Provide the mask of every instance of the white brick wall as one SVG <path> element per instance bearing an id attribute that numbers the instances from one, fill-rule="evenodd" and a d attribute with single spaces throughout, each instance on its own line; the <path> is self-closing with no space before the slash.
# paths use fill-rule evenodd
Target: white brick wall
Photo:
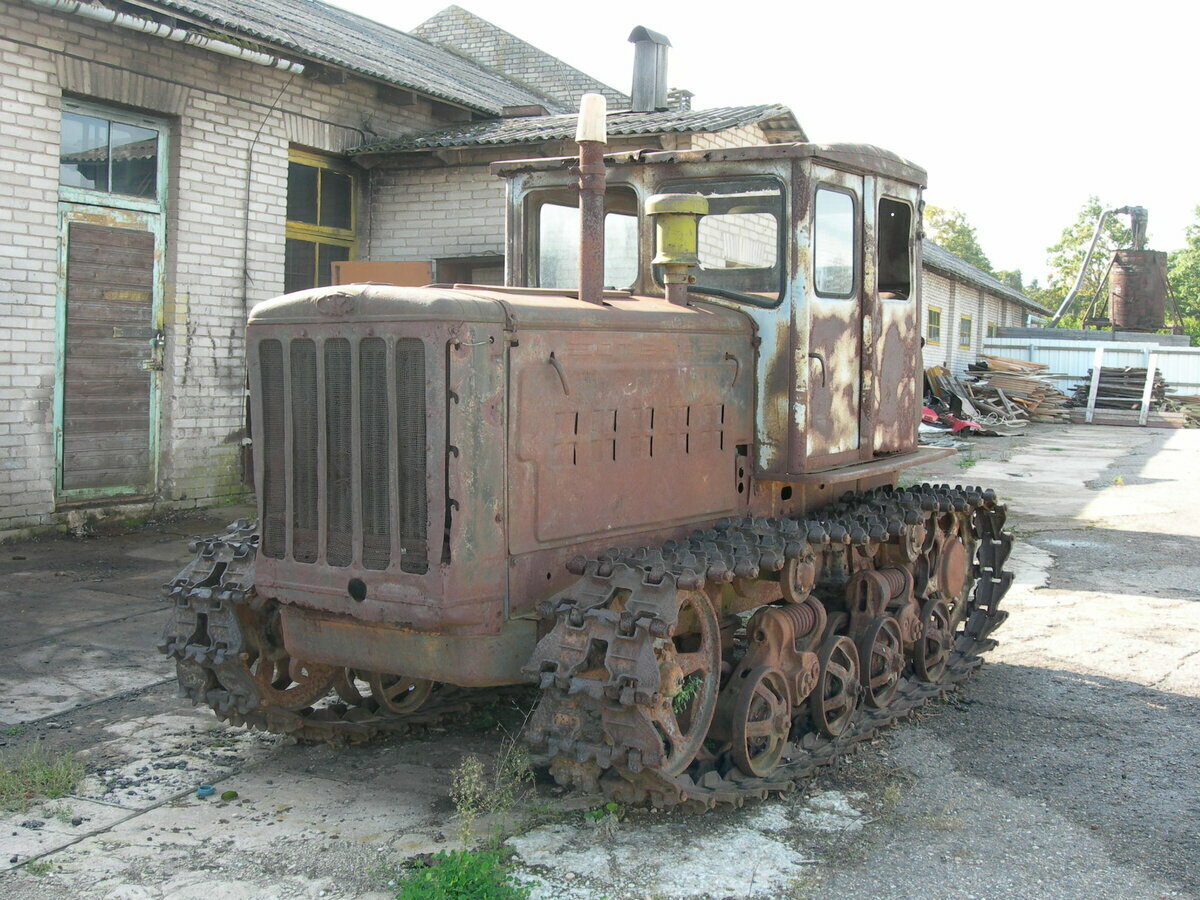
<path id="1" fill-rule="evenodd" d="M 372 172 L 373 222 L 369 256 L 374 260 L 423 261 L 438 258 L 504 254 L 505 200 L 505 180 L 490 174 L 486 165 L 431 169 L 377 169 Z"/>
<path id="2" fill-rule="evenodd" d="M 982 351 L 988 322 L 1000 326 L 1006 324 L 1018 324 L 1024 321 L 1024 312 L 1020 306 L 1005 298 L 988 292 L 978 287 L 950 279 L 939 273 L 927 268 L 922 271 L 923 311 L 922 334 L 928 339 L 928 311 L 930 307 L 940 308 L 942 315 L 940 345 L 926 344 L 922 354 L 924 367 L 945 366 L 955 374 L 962 375 L 969 363 L 975 362 Z M 965 315 L 972 317 L 972 330 L 969 349 L 959 348 L 961 317 Z"/>
<path id="3" fill-rule="evenodd" d="M 386 106 L 369 83 L 353 80 L 333 87 L 163 40 L 37 9 L 17 0 L 0 0 L 0 290 L 4 306 L 0 339 L 0 531 L 56 522 L 53 399 L 58 291 L 58 147 L 62 94 L 164 117 L 171 123 L 166 226 L 164 320 L 167 338 L 160 425 L 160 489 L 163 500 L 187 506 L 216 503 L 240 493 L 244 369 L 242 340 L 247 307 L 282 291 L 287 154 L 290 144 L 336 154 L 371 137 L 439 127 L 430 103 L 420 99 L 411 106 Z M 248 281 L 244 278 L 242 253 L 249 201 Z M 372 219 L 364 207 L 362 249 L 370 242 L 364 228 Z M 247 158 L 252 158 L 250 197 L 246 196 Z"/>

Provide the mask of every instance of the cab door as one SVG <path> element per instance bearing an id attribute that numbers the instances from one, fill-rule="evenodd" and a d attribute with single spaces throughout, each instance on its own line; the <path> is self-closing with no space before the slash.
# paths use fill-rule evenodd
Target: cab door
<path id="1" fill-rule="evenodd" d="M 807 406 L 803 471 L 813 471 L 858 461 L 864 452 L 870 453 L 870 435 L 863 436 L 863 370 L 866 299 L 863 272 L 864 177 L 814 164 L 810 181 L 811 222 L 809 253 L 808 303 Z"/>

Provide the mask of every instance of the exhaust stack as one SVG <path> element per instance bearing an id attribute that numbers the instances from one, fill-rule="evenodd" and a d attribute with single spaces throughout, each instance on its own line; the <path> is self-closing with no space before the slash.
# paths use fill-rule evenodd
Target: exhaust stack
<path id="1" fill-rule="evenodd" d="M 579 272 L 579 299 L 598 304 L 603 302 L 604 274 L 604 197 L 606 190 L 606 173 L 604 161 L 604 150 L 606 143 L 606 100 L 603 95 L 591 93 L 582 95 L 576 138 L 579 148 L 579 199 L 580 221 Z"/>

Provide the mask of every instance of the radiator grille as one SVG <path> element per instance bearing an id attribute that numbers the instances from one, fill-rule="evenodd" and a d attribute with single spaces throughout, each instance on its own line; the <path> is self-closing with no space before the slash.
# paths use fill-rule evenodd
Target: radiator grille
<path id="1" fill-rule="evenodd" d="M 383 570 L 397 563 L 402 571 L 419 574 L 427 571 L 426 416 L 425 346 L 419 338 L 399 338 L 392 349 L 384 338 L 369 337 L 355 343 L 345 338 L 292 340 L 286 348 L 280 340 L 263 340 L 259 345 L 263 474 L 263 553 L 268 557 L 306 563 L 322 561 L 331 566 L 348 567 L 358 563 L 366 569 Z M 355 536 L 362 544 L 356 561 Z"/>
<path id="2" fill-rule="evenodd" d="M 325 342 L 325 385 L 327 481 L 326 488 L 327 529 L 326 562 L 333 566 L 349 566 L 353 558 L 353 470 L 351 356 L 350 341 L 339 337 Z"/>
<path id="3" fill-rule="evenodd" d="M 318 436 L 317 403 L 317 379 L 315 346 L 313 340 L 296 340 L 291 343 L 292 467 L 293 474 L 292 489 L 292 552 L 295 559 L 301 562 L 316 562 L 318 554 L 318 469 L 317 458 Z"/>
<path id="4" fill-rule="evenodd" d="M 388 452 L 389 448 L 387 359 L 384 341 L 379 338 L 367 338 L 360 343 L 360 417 L 361 481 L 363 540 L 362 563 L 368 569 L 386 569 L 390 559 L 390 488 Z"/>
<path id="5" fill-rule="evenodd" d="M 263 496 L 262 547 L 265 555 L 274 558 L 284 558 L 286 546 L 286 472 L 284 429 L 284 383 L 282 346 L 279 340 L 262 341 L 259 347 L 262 399 L 261 419 L 264 439 L 263 458 Z"/>

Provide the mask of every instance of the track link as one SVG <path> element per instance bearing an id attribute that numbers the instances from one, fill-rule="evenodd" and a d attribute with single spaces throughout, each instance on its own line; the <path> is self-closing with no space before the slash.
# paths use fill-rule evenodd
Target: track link
<path id="1" fill-rule="evenodd" d="M 847 498 L 804 519 L 724 519 L 712 529 L 660 547 L 610 551 L 598 559 L 576 558 L 570 567 L 581 579 L 543 604 L 542 614 L 554 618 L 554 628 L 542 639 L 525 673 L 543 689 L 528 731 L 536 762 L 549 766 L 559 783 L 624 803 L 689 804 L 706 809 L 788 792 L 855 745 L 956 687 L 983 663 L 980 655 L 996 645 L 989 636 L 1007 617 L 998 607 L 1013 578 L 1004 568 L 1013 540 L 1003 529 L 1006 508 L 989 489 L 928 484 L 904 490 L 883 488 Z M 678 697 L 678 683 L 662 675 L 672 657 L 671 639 L 688 626 L 678 621 L 681 597 L 701 591 L 718 608 L 731 592 L 745 597 L 741 609 L 754 608 L 783 594 L 788 600 L 820 601 L 829 617 L 814 625 L 807 645 L 856 636 L 853 614 L 847 616 L 846 584 L 885 570 L 907 572 L 910 603 L 945 603 L 945 652 L 936 677 L 917 677 L 913 657 L 932 625 L 906 642 L 907 663 L 896 673 L 888 702 L 875 709 L 855 698 L 853 713 L 837 735 L 823 735 L 797 703 L 779 764 L 761 778 L 743 772 L 713 739 L 681 771 L 671 758 L 671 729 L 663 727 L 664 695 Z M 727 643 L 721 677 L 723 692 L 739 666 Z M 728 705 L 714 717 L 711 734 L 727 736 L 730 729 L 720 721 Z M 813 573 L 797 587 L 790 574 L 798 570 Z M 942 592 L 962 585 L 953 597 Z"/>
<path id="2" fill-rule="evenodd" d="M 325 667 L 294 666 L 284 655 L 277 629 L 277 603 L 258 597 L 253 586 L 253 571 L 259 543 L 254 523 L 239 519 L 221 536 L 193 542 L 194 559 L 163 589 L 172 607 L 159 650 L 176 661 L 179 695 L 198 705 L 208 705 L 219 719 L 233 725 L 289 735 L 310 742 L 360 743 L 384 736 L 405 735 L 459 720 L 474 707 L 512 693 L 514 689 L 462 689 L 438 683 L 421 707 L 407 714 L 393 714 L 354 690 L 333 691 L 333 681 L 349 674 L 337 671 L 331 680 Z M 279 672 L 291 671 L 296 682 L 285 678 L 268 685 L 253 676 L 255 662 L 267 653 L 280 658 Z M 341 695 L 353 697 L 349 703 Z"/>

